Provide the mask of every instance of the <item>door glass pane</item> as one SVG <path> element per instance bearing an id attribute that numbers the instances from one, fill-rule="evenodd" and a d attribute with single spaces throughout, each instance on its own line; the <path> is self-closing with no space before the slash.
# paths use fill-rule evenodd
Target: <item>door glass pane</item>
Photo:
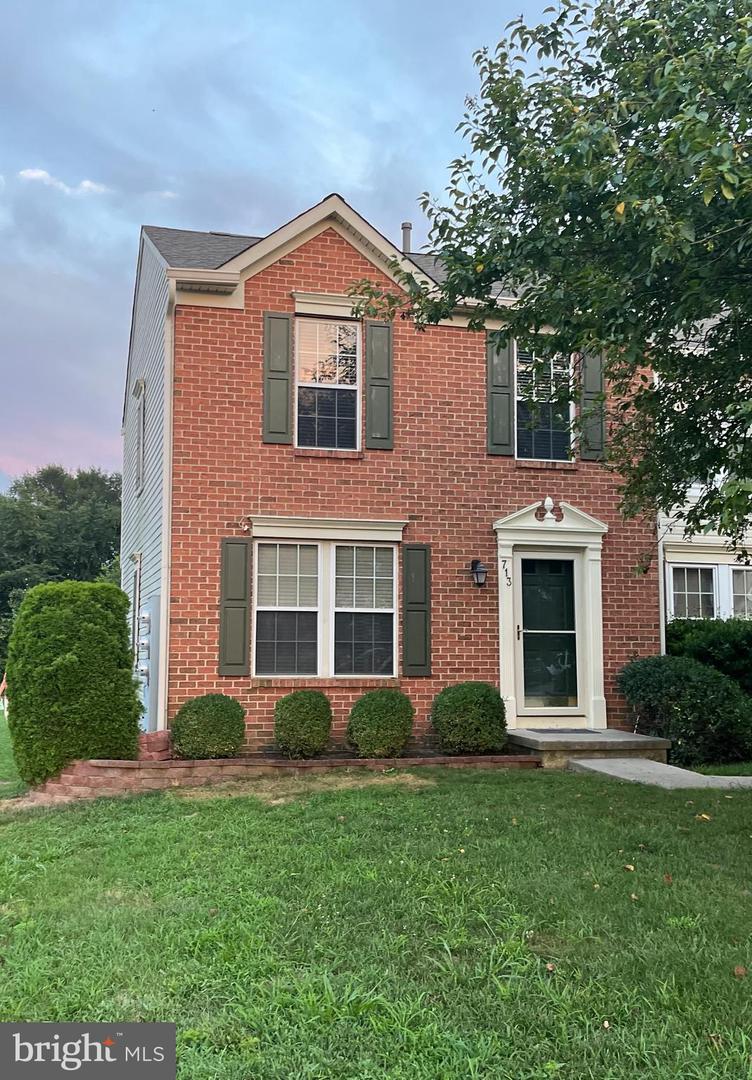
<path id="1" fill-rule="evenodd" d="M 525 707 L 572 707 L 578 704 L 574 592 L 574 563 L 570 560 L 536 559 L 522 559 L 522 637 Z"/>

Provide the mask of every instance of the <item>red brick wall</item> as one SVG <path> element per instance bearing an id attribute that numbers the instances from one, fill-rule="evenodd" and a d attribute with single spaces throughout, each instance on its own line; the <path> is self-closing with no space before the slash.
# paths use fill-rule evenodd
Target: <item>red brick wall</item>
<path id="1" fill-rule="evenodd" d="M 564 499 L 609 524 L 602 552 L 606 686 L 610 723 L 624 715 L 614 688 L 614 675 L 629 657 L 659 649 L 658 589 L 655 568 L 638 578 L 634 565 L 654 541 L 654 529 L 642 522 L 623 523 L 618 515 L 615 479 L 594 462 L 543 464 L 490 456 L 486 452 L 484 337 L 461 328 L 437 327 L 419 333 L 405 320 L 394 324 L 394 407 L 395 449 L 344 456 L 262 444 L 262 312 L 293 310 L 292 289 L 343 294 L 350 282 L 365 276 L 378 280 L 379 272 L 331 228 L 247 281 L 245 310 L 178 306 L 175 316 L 174 458 L 169 715 L 186 699 L 202 692 L 224 692 L 238 697 L 246 708 L 250 744 L 263 746 L 272 740 L 274 702 L 291 688 L 309 685 L 325 689 L 333 701 L 337 736 L 342 733 L 349 708 L 367 684 L 362 681 L 221 679 L 217 674 L 219 539 L 241 534 L 240 519 L 249 514 L 264 514 L 409 520 L 403 539 L 432 544 L 432 678 L 399 679 L 417 709 L 416 732 L 424 731 L 430 703 L 441 686 L 468 678 L 499 682 L 498 611 L 494 519 L 544 498 Z M 472 586 L 467 565 L 479 557 L 492 569 L 485 589 Z"/>

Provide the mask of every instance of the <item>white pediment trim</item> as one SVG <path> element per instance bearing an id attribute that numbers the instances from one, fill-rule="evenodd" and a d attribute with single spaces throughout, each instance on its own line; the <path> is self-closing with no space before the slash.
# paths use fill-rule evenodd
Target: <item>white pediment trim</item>
<path id="1" fill-rule="evenodd" d="M 558 503 L 558 515 L 553 500 L 547 498 L 512 513 L 495 521 L 493 525 L 499 544 L 533 544 L 561 546 L 600 546 L 608 528 L 605 523 L 563 500 Z"/>

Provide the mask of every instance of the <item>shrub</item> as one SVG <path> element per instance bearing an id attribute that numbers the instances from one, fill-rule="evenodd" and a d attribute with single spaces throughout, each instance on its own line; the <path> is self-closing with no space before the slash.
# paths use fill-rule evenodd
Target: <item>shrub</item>
<path id="1" fill-rule="evenodd" d="M 26 782 L 36 784 L 56 774 L 72 760 L 94 758 L 136 759 L 138 755 L 139 717 L 142 709 L 133 672 L 127 615 L 130 601 L 116 585 L 99 582 L 61 582 L 38 585 L 27 592 L 19 608 L 10 639 L 8 659 L 9 725 L 18 772 Z"/>
<path id="2" fill-rule="evenodd" d="M 432 708 L 432 722 L 442 750 L 448 753 L 482 754 L 501 750 L 506 741 L 505 707 L 499 692 L 490 684 L 482 682 L 465 682 L 447 687 L 435 697 Z"/>
<path id="3" fill-rule="evenodd" d="M 329 700 L 323 692 L 314 690 L 300 690 L 293 692 L 278 700 L 275 706 L 275 739 L 281 751 L 291 758 L 309 758 L 317 755 L 325 748 L 329 740 L 332 721 L 332 710 Z"/>
<path id="4" fill-rule="evenodd" d="M 222 694 L 208 694 L 193 698 L 183 704 L 174 718 L 171 728 L 171 737 L 173 752 L 176 757 L 186 759 L 207 759 L 235 757 L 243 743 L 245 734 L 245 712 L 241 704 L 233 697 Z"/>
<path id="5" fill-rule="evenodd" d="M 666 627 L 667 651 L 674 656 L 686 656 L 711 666 L 736 681 L 745 693 L 752 695 L 752 620 L 736 618 L 732 619 L 683 620 L 672 620 Z"/>
<path id="6" fill-rule="evenodd" d="M 689 657 L 656 656 L 631 661 L 618 675 L 618 685 L 631 708 L 638 732 L 672 739 L 671 762 L 677 765 L 691 766 L 699 764 L 729 762 L 746 759 L 752 750 L 752 699 L 743 693 L 735 682 L 720 672 Z"/>
<path id="7" fill-rule="evenodd" d="M 384 688 L 365 693 L 355 704 L 350 713 L 347 730 L 348 741 L 356 748 L 359 757 L 378 758 L 394 757 L 401 754 L 411 735 L 414 715 L 414 709 L 409 698 L 399 690 Z"/>

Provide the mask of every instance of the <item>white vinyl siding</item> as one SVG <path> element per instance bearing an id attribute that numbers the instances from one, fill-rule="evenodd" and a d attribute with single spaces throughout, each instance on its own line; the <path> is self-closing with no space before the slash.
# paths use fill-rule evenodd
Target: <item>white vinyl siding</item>
<path id="1" fill-rule="evenodd" d="M 165 341 L 168 288 L 164 261 L 147 238 L 142 237 L 134 299 L 123 422 L 123 468 L 121 558 L 122 587 L 129 597 L 138 624 L 140 611 L 145 614 L 143 635 L 148 641 L 148 657 L 141 657 L 141 665 L 147 670 L 141 684 L 146 711 L 142 722 L 147 729 L 154 729 L 157 721 L 159 616 L 162 553 Z M 140 555 L 139 596 L 135 596 L 134 555 Z M 140 393 L 134 395 L 134 388 L 140 388 Z"/>

